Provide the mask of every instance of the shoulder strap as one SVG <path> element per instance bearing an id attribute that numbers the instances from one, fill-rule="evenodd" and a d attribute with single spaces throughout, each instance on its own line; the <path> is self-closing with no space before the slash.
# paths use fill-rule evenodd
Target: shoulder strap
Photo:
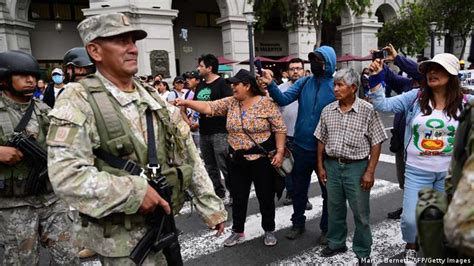
<path id="1" fill-rule="evenodd" d="M 243 124 L 243 121 L 241 107 L 239 103 L 239 110 L 240 114 L 239 115 L 241 123 L 242 130 L 244 131 L 244 132 L 256 146 L 259 149 L 266 155 L 270 154 L 269 153 L 269 151 L 268 151 L 258 143 L 254 140 L 245 128 Z"/>
<path id="2" fill-rule="evenodd" d="M 101 81 L 94 75 L 90 75 L 78 82 L 90 93 L 89 102 L 94 112 L 97 124 L 102 125 L 108 125 L 103 128 L 98 128 L 99 134 L 102 140 L 109 140 L 118 138 L 122 136 L 127 135 L 123 128 L 118 115 L 114 108 L 112 103 Z M 117 150 L 120 150 L 124 147 L 120 147 L 121 143 L 117 143 Z M 100 103 L 100 107 L 99 107 L 98 103 Z"/>
<path id="3" fill-rule="evenodd" d="M 21 132 L 24 130 L 31 119 L 32 114 L 34 110 L 34 106 L 35 106 L 33 99 L 31 102 L 30 100 L 30 104 L 27 109 L 25 113 L 14 130 L 16 132 Z"/>

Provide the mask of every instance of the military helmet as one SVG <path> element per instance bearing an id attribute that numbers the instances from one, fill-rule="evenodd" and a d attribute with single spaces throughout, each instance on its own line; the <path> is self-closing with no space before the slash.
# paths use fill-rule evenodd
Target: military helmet
<path id="1" fill-rule="evenodd" d="M 15 74 L 30 74 L 34 76 L 38 79 L 40 76 L 40 68 L 38 63 L 36 59 L 31 55 L 21 51 L 15 50 L 0 52 L 0 79 L 8 78 Z"/>
<path id="2" fill-rule="evenodd" d="M 75 47 L 66 52 L 63 59 L 63 63 L 65 66 L 72 65 L 76 67 L 87 67 L 92 66 L 94 65 L 90 59 L 84 47 Z"/>

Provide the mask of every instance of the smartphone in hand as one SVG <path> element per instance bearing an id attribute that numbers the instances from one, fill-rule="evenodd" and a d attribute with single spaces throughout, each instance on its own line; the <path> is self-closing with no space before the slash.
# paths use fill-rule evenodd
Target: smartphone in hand
<path id="1" fill-rule="evenodd" d="M 388 54 L 387 50 L 383 49 L 382 50 L 376 51 L 375 50 L 372 54 L 372 60 L 379 59 L 385 59 L 388 55 Z"/>

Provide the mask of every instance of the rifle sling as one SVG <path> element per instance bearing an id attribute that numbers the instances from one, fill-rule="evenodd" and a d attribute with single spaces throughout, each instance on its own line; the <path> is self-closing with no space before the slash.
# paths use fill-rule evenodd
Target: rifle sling
<path id="1" fill-rule="evenodd" d="M 115 168 L 124 170 L 125 171 L 133 175 L 140 175 L 143 169 L 139 164 L 132 160 L 125 160 L 106 151 L 102 149 L 98 148 L 93 150 L 94 155 L 108 164 Z"/>
<path id="2" fill-rule="evenodd" d="M 153 120 L 152 111 L 149 107 L 146 111 L 147 134 L 148 144 L 148 165 L 153 167 L 157 167 L 160 168 L 158 162 L 156 147 L 155 136 L 154 131 Z"/>
<path id="3" fill-rule="evenodd" d="M 34 108 L 34 101 L 31 101 L 29 106 L 24 115 L 21 119 L 16 127 L 15 126 L 14 132 L 21 132 L 25 129 L 31 118 Z"/>
<path id="4" fill-rule="evenodd" d="M 131 160 L 126 160 L 112 154 L 100 148 L 93 151 L 94 155 L 108 164 L 115 168 L 121 169 L 133 175 L 140 175 L 143 169 L 140 165 L 135 162 Z M 150 109 L 146 109 L 146 114 L 148 142 L 148 158 L 149 166 L 153 166 L 155 167 L 159 166 L 157 157 L 155 137 L 153 123 L 152 111 Z"/>

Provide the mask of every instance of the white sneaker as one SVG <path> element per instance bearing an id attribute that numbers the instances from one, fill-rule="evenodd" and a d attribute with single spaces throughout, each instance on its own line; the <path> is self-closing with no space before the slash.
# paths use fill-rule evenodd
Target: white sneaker
<path id="1" fill-rule="evenodd" d="M 232 232 L 232 233 L 224 242 L 224 246 L 229 247 L 235 246 L 237 244 L 245 240 L 245 236 L 244 233 L 240 233 Z"/>
<path id="2" fill-rule="evenodd" d="M 277 240 L 274 234 L 274 232 L 268 231 L 266 231 L 265 234 L 264 240 L 264 244 L 267 246 L 275 246 L 277 244 Z"/>
<path id="3" fill-rule="evenodd" d="M 409 266 L 416 265 L 417 261 L 417 254 L 416 250 L 412 249 L 406 249 L 405 252 L 404 261 L 405 265 L 411 265 Z"/>

